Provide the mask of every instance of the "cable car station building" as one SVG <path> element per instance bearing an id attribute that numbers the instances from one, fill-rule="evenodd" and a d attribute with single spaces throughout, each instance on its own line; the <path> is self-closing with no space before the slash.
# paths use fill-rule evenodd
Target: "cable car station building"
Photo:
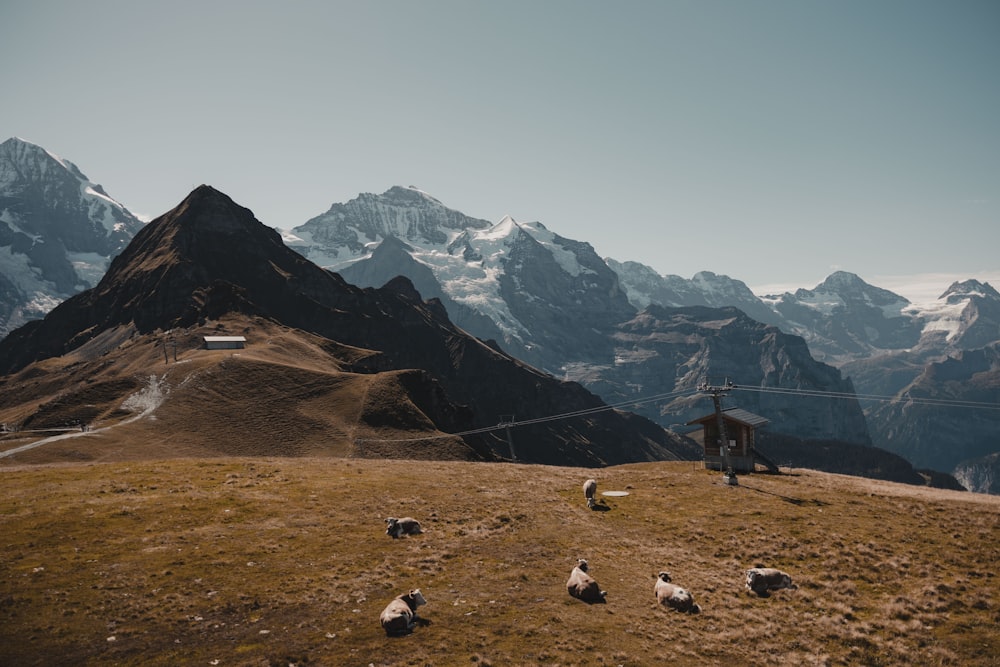
<path id="1" fill-rule="evenodd" d="M 769 423 L 768 419 L 739 408 L 730 408 L 722 411 L 721 416 L 728 444 L 728 463 L 734 473 L 750 473 L 754 471 L 756 459 L 761 458 L 755 449 L 755 429 Z M 717 416 L 714 412 L 705 416 L 689 421 L 687 425 L 701 424 L 703 428 L 703 450 L 706 469 L 726 471 L 726 462 L 719 445 L 719 433 Z"/>

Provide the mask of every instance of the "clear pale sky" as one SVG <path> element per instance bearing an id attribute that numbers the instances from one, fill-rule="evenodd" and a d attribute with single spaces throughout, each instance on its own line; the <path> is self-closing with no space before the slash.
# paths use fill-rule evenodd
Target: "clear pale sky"
<path id="1" fill-rule="evenodd" d="M 940 293 L 953 277 L 989 280 L 1000 289 L 1000 3 L 995 0 L 660 0 L 611 2 L 582 0 L 152 1 L 0 0 L 0 140 L 18 135 L 74 162 L 130 210 L 148 219 L 168 211 L 202 182 L 224 191 L 270 226 L 289 229 L 362 192 L 382 192 L 394 185 L 414 185 L 466 214 L 495 221 L 507 215 L 592 244 L 600 255 L 646 263 L 661 273 L 688 277 L 701 270 L 730 275 L 752 286 L 813 287 L 838 268 L 891 290 L 918 274 L 941 274 Z"/>

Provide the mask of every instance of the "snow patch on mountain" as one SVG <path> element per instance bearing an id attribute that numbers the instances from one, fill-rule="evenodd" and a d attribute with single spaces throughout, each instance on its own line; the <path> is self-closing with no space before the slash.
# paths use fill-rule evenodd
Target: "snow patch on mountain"
<path id="1" fill-rule="evenodd" d="M 98 283 L 106 272 L 110 263 L 110 259 L 97 253 L 67 253 L 67 257 L 79 277 L 84 281 L 81 287 L 83 289 L 94 286 Z"/>
<path id="2" fill-rule="evenodd" d="M 950 303 L 943 301 L 923 307 L 915 312 L 927 320 L 923 328 L 924 333 L 941 331 L 946 332 L 946 340 L 950 341 L 962 331 L 962 314 L 966 306 L 965 302 Z"/>

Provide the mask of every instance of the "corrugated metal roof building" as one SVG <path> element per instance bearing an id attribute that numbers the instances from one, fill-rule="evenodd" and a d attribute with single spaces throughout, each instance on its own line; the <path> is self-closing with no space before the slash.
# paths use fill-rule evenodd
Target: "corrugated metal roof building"
<path id="1" fill-rule="evenodd" d="M 211 350 L 226 349 L 241 349 L 245 348 L 246 338 L 243 336 L 203 336 L 205 349 Z"/>

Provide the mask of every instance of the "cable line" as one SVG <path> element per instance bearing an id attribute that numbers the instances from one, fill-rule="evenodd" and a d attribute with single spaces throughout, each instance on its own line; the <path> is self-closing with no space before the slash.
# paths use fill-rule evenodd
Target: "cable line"
<path id="1" fill-rule="evenodd" d="M 915 397 L 908 394 L 901 397 L 870 394 L 862 394 L 846 392 L 829 392 L 817 390 L 801 389 L 790 389 L 778 387 L 754 387 L 743 385 L 734 385 L 732 389 L 751 391 L 810 397 L 837 398 L 878 401 L 893 403 L 901 403 L 905 402 L 921 405 L 930 405 L 1000 410 L 1000 404 L 962 400 L 926 398 Z"/>
<path id="2" fill-rule="evenodd" d="M 402 442 L 415 442 L 483 434 L 519 426 L 533 425 L 594 414 L 611 410 L 641 405 L 701 393 L 701 388 L 692 388 L 611 404 L 606 404 L 555 415 L 502 423 L 495 425 L 454 433 L 446 433 L 408 438 L 387 439 L 369 438 L 359 438 L 354 441 L 358 443 L 371 442 L 385 443 Z M 864 394 L 778 387 L 761 387 L 733 384 L 731 388 L 737 390 L 807 397 L 862 400 L 896 403 L 905 402 L 920 405 L 1000 410 L 1000 404 L 993 403 L 947 399 L 924 398 L 907 395 L 902 397 L 871 394 Z"/>
<path id="3" fill-rule="evenodd" d="M 388 439 L 366 438 L 356 438 L 355 443 L 374 442 L 382 443 L 401 442 L 412 442 L 475 435 L 520 426 L 531 425 L 566 419 L 580 416 L 584 416 L 621 408 L 627 406 L 633 406 L 675 398 L 690 394 L 698 393 L 696 389 L 687 389 L 612 404 L 605 404 L 575 411 L 554 415 L 517 421 L 501 423 L 496 425 L 454 433 L 448 433 L 410 438 Z"/>

